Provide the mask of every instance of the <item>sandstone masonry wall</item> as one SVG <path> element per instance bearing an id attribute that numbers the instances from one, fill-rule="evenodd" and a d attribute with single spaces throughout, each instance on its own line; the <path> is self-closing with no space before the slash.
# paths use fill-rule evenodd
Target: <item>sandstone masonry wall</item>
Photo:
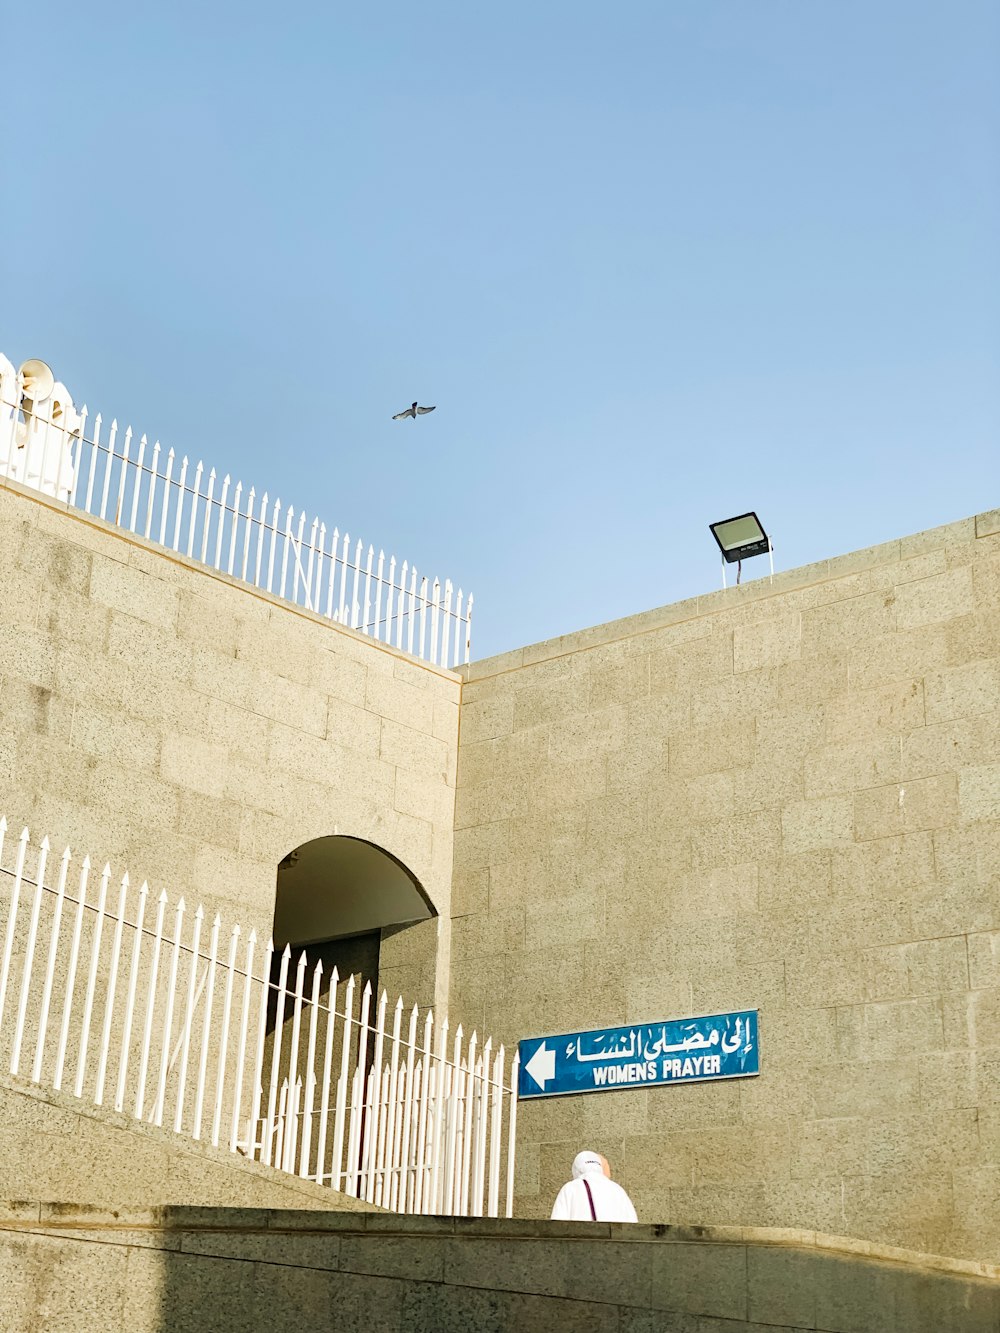
<path id="1" fill-rule="evenodd" d="M 277 861 L 302 842 L 337 831 L 369 840 L 398 857 L 418 877 L 442 916 L 384 940 L 379 982 L 412 1003 L 433 1004 L 445 998 L 446 977 L 436 964 L 447 955 L 459 678 L 424 663 L 10 483 L 0 487 L 0 807 L 16 835 L 22 824 L 94 860 L 192 901 L 267 938 L 272 925 Z"/>
<path id="2" fill-rule="evenodd" d="M 518 1212 L 545 1216 L 578 1148 L 605 1151 L 646 1221 L 801 1227 L 980 1259 L 1000 1255 L 1000 554 L 1000 511 L 924 534 L 511 653 L 468 668 L 462 703 L 453 896 L 452 1012 L 497 1040 L 759 1007 L 762 1075 L 749 1080 L 618 1091 L 523 1104 L 519 1121 Z"/>

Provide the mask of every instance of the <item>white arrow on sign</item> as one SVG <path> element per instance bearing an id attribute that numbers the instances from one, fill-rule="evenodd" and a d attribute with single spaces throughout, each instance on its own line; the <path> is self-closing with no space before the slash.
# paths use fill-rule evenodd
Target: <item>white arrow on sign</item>
<path id="1" fill-rule="evenodd" d="M 525 1070 L 543 1091 L 547 1082 L 555 1077 L 555 1049 L 550 1049 L 542 1042 L 525 1066 Z"/>

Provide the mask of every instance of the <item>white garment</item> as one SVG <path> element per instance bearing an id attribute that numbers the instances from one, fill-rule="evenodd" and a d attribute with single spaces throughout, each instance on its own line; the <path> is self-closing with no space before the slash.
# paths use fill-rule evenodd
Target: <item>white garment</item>
<path id="1" fill-rule="evenodd" d="M 595 1168 L 588 1165 L 582 1178 L 572 1180 L 563 1186 L 556 1199 L 550 1217 L 556 1220 L 593 1221 L 584 1178 L 591 1189 L 597 1221 L 638 1222 L 635 1209 L 625 1190 L 615 1182 L 605 1177 L 599 1165 Z"/>

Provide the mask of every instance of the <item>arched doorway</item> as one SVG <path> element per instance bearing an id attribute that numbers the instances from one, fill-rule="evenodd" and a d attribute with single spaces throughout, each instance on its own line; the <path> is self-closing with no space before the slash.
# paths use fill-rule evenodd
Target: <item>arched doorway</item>
<path id="1" fill-rule="evenodd" d="M 273 947 L 262 1077 L 261 1104 L 269 1108 L 254 1132 L 262 1135 L 264 1161 L 284 1150 L 287 1125 L 295 1125 L 291 1153 L 301 1152 L 311 1174 L 324 1169 L 317 1159 L 320 1149 L 311 1132 L 318 1118 L 330 1114 L 337 1084 L 325 1077 L 319 1089 L 306 1071 L 317 1072 L 314 1042 L 325 1051 L 327 1070 L 340 1067 L 341 1054 L 350 1062 L 364 1057 L 359 1096 L 362 1100 L 374 1050 L 360 1032 L 374 1023 L 379 987 L 379 954 L 383 933 L 429 920 L 438 914 L 415 875 L 388 851 L 361 838 L 336 834 L 309 840 L 286 854 L 278 865 L 273 931 Z M 338 978 L 337 996 L 330 994 L 334 968 Z M 303 1018 L 303 1000 L 311 1005 L 313 997 L 318 1001 Z M 371 984 L 371 998 L 365 998 L 366 982 Z M 323 965 L 317 978 L 316 963 Z"/>
<path id="2" fill-rule="evenodd" d="M 273 933 L 275 969 L 287 944 L 295 955 L 304 948 L 312 965 L 322 960 L 325 990 L 334 965 L 342 982 L 351 975 L 357 976 L 356 991 L 359 997 L 367 980 L 375 993 L 378 989 L 379 951 L 383 929 L 405 927 L 438 915 L 418 879 L 402 862 L 378 845 L 354 836 L 335 834 L 312 839 L 289 852 L 278 865 Z"/>

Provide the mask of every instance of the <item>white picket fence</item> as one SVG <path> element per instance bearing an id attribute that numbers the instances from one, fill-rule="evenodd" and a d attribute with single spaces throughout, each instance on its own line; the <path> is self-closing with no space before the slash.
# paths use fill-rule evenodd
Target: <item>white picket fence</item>
<path id="1" fill-rule="evenodd" d="M 100 413 L 91 422 L 86 405 L 77 411 L 63 385 L 32 413 L 23 411 L 17 375 L 12 363 L 0 353 L 0 477 L 4 474 L 145 538 L 435 664 L 451 666 L 470 661 L 473 596 L 445 581 L 422 575 L 411 565 L 321 522 L 239 481 L 181 457 L 142 434 L 136 441 L 131 426 L 120 432 L 116 418 L 107 429 Z"/>
<path id="2" fill-rule="evenodd" d="M 396 1002 L 390 1017 L 384 989 L 371 1022 L 371 984 L 357 997 L 353 975 L 342 988 L 335 968 L 326 980 L 321 966 L 285 947 L 272 980 L 272 942 L 259 955 L 254 931 L 244 941 L 238 924 L 225 933 L 218 914 L 210 926 L 200 905 L 189 919 L 183 897 L 171 908 L 165 891 L 152 902 L 145 882 L 134 894 L 127 873 L 113 886 L 110 865 L 94 875 L 88 857 L 72 875 L 69 848 L 56 860 L 45 837 L 33 857 L 27 828 L 15 843 L 12 869 L 5 860 L 6 819 L 0 819 L 0 1055 L 11 1074 L 251 1158 L 397 1212 L 511 1217 L 517 1117 L 517 1054 L 507 1076 L 505 1051 L 472 1035 L 464 1049 L 461 1025 L 449 1041 L 449 1025 Z"/>

